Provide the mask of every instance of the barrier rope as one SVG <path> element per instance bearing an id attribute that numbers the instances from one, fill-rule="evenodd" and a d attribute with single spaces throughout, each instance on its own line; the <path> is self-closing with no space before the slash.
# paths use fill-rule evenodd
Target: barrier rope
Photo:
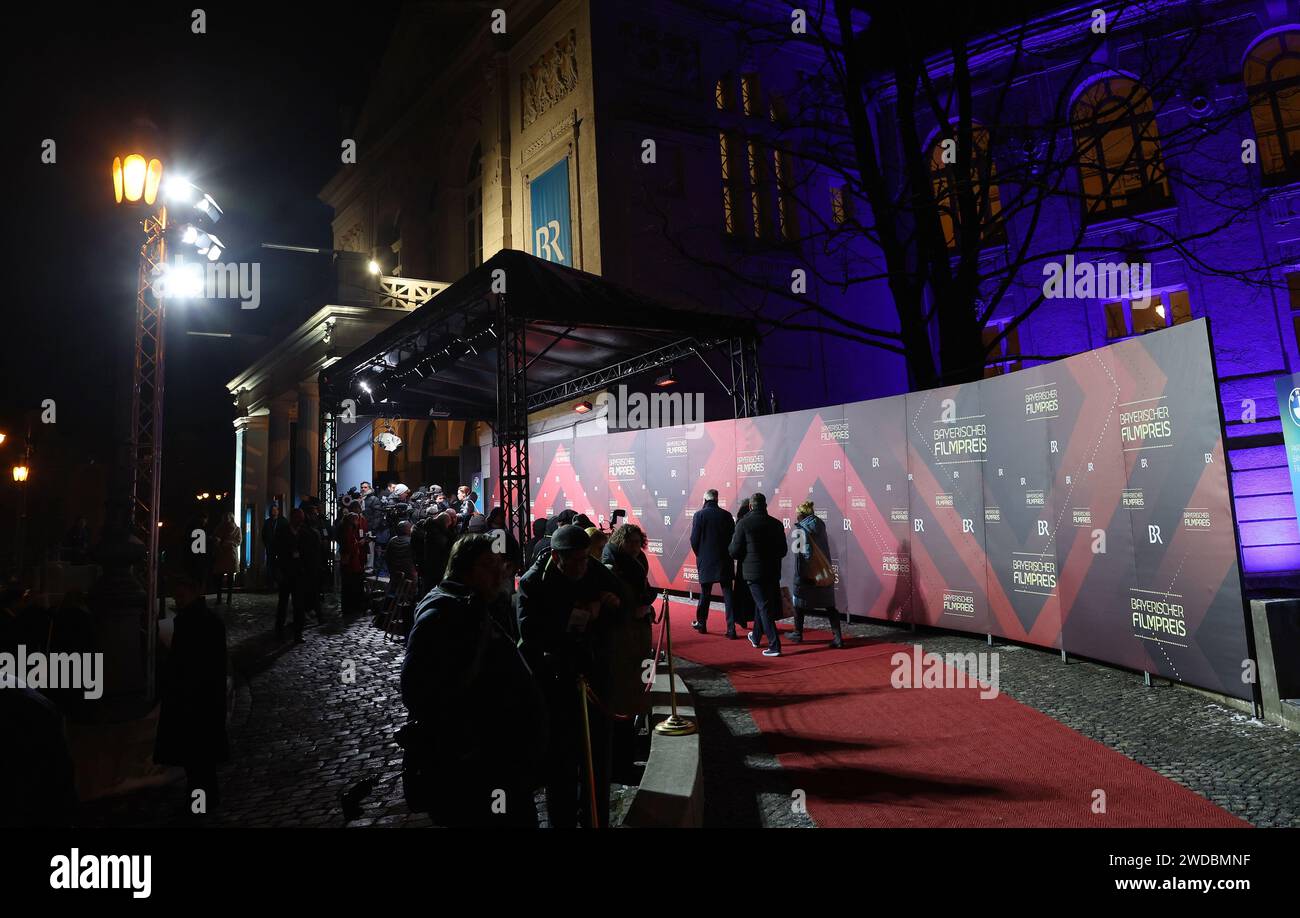
<path id="1" fill-rule="evenodd" d="M 643 690 L 645 694 L 649 694 L 653 689 L 658 670 L 659 661 L 664 642 L 666 625 L 665 620 L 667 613 L 667 602 L 665 593 L 665 601 L 657 618 L 652 618 L 652 624 L 660 624 L 659 632 L 651 660 L 652 664 L 651 677 L 646 683 Z"/>
<path id="2" fill-rule="evenodd" d="M 621 714 L 613 712 L 597 695 L 588 683 L 587 684 L 584 679 L 583 683 L 587 699 L 601 712 L 611 719 L 621 721 L 628 721 L 633 719 L 633 715 Z"/>

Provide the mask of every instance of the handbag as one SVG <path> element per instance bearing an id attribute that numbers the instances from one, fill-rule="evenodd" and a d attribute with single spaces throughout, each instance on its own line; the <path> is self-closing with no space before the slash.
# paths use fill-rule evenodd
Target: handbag
<path id="1" fill-rule="evenodd" d="M 835 581 L 834 571 L 827 557 L 815 542 L 809 540 L 810 555 L 803 567 L 802 580 L 818 587 L 825 587 L 832 586 Z"/>

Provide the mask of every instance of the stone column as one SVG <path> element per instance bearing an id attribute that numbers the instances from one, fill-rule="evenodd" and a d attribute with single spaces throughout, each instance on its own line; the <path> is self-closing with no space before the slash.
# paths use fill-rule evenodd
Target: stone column
<path id="1" fill-rule="evenodd" d="M 318 490 L 319 469 L 318 464 L 320 443 L 319 428 L 319 386 L 316 377 L 299 382 L 297 389 L 297 441 L 294 447 L 297 451 L 296 468 L 299 490 L 303 494 L 320 496 Z"/>
<path id="2" fill-rule="evenodd" d="M 248 573 L 242 585 L 246 588 L 262 583 L 265 568 L 264 547 L 261 541 L 261 526 L 268 512 L 268 464 L 269 414 L 264 409 L 262 413 L 238 418 L 235 423 L 237 449 L 236 466 L 236 519 L 242 531 L 247 525 L 244 509 L 253 506 L 253 532 L 245 534 L 241 547 L 241 559 Z M 250 557 L 242 558 L 242 545 L 251 545 Z"/>
<path id="3" fill-rule="evenodd" d="M 290 472 L 291 424 L 297 420 L 297 391 L 290 391 L 274 398 L 270 409 L 267 448 L 267 500 L 278 494 L 284 495 L 287 504 L 282 508 L 285 517 L 295 504 L 295 496 L 291 492 Z"/>

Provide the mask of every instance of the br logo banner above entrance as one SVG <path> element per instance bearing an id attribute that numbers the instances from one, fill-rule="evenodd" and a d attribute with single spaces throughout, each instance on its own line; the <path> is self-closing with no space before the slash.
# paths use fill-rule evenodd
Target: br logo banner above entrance
<path id="1" fill-rule="evenodd" d="M 576 268 L 572 257 L 568 157 L 565 157 L 545 172 L 533 179 L 530 186 L 530 194 L 533 254 L 538 258 Z"/>

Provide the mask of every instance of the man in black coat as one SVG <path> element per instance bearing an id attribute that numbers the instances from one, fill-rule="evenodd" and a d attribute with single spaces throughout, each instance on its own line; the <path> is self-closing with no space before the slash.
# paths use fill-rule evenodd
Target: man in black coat
<path id="1" fill-rule="evenodd" d="M 602 631 L 601 608 L 619 604 L 617 580 L 608 570 L 588 557 L 589 536 L 577 526 L 568 525 L 557 528 L 551 538 L 549 556 L 525 573 L 515 597 L 521 651 L 533 671 L 546 698 L 551 732 L 551 745 L 547 771 L 547 803 L 549 824 L 556 828 L 572 828 L 581 816 L 582 826 L 592 826 L 580 708 L 578 678 L 583 675 L 597 693 L 608 684 L 609 659 L 599 651 L 607 645 Z M 608 824 L 611 731 L 608 719 L 589 706 L 596 805 L 595 822 L 602 827 Z"/>
<path id="2" fill-rule="evenodd" d="M 780 521 L 768 514 L 765 495 L 757 492 L 750 499 L 750 512 L 737 524 L 729 546 L 729 555 L 740 564 L 742 577 L 748 585 L 755 602 L 755 625 L 748 635 L 749 642 L 756 648 L 760 647 L 759 627 L 767 635 L 768 648 L 762 652 L 766 656 L 781 656 L 780 636 L 775 624 L 780 616 L 782 605 L 780 591 L 781 561 L 788 551 L 784 529 Z"/>
<path id="3" fill-rule="evenodd" d="M 701 593 L 692 627 L 699 633 L 707 633 L 707 618 L 712 598 L 712 586 L 719 583 L 724 603 L 726 623 L 725 638 L 736 639 L 731 583 L 734 578 L 734 565 L 729 554 L 729 547 L 736 525 L 731 513 L 719 506 L 717 489 L 706 490 L 704 506 L 694 514 L 690 542 L 692 550 L 695 554 Z"/>
<path id="4" fill-rule="evenodd" d="M 546 713 L 541 692 L 513 639 L 502 554 L 494 553 L 491 534 L 462 537 L 450 555 L 448 576 L 420 602 L 401 671 L 402 699 L 418 725 L 407 749 L 419 762 L 431 815 L 440 826 L 536 827 L 538 819 L 532 791 L 544 781 L 546 760 Z M 455 712 L 456 730 L 443 729 L 448 713 Z"/>
<path id="5" fill-rule="evenodd" d="M 159 764 L 178 765 L 185 769 L 189 793 L 188 812 L 194 814 L 206 812 L 220 803 L 216 766 L 228 759 L 229 750 L 226 729 L 226 696 L 227 662 L 226 628 L 220 618 L 207 607 L 199 585 L 189 575 L 178 575 L 172 584 L 177 610 L 171 645 L 162 674 L 160 709 L 153 760 Z M 205 799 L 204 809 L 196 810 L 196 792 L 201 790 Z"/>
<path id="6" fill-rule="evenodd" d="M 456 500 L 451 507 L 456 513 L 458 530 L 462 532 L 467 529 L 471 518 L 477 511 L 475 497 L 468 485 L 462 485 L 458 488 Z"/>
<path id="7" fill-rule="evenodd" d="M 276 560 L 279 577 L 279 598 L 277 610 L 276 637 L 282 640 L 288 604 L 292 599 L 296 641 L 301 642 L 306 615 L 319 579 L 321 549 L 318 535 L 306 525 L 303 510 L 297 507 L 291 511 L 288 525 L 280 527 L 276 535 Z"/>

